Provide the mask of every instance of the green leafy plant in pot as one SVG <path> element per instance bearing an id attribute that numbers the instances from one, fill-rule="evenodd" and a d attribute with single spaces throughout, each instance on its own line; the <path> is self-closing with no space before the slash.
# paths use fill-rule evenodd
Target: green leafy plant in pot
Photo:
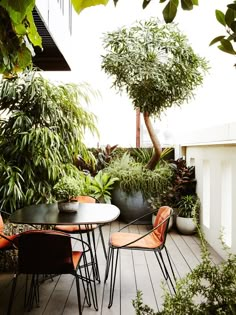
<path id="1" fill-rule="evenodd" d="M 68 176 L 65 176 L 59 180 L 57 184 L 53 187 L 53 191 L 57 201 L 58 201 L 58 207 L 59 211 L 66 211 L 73 212 L 78 210 L 78 208 L 79 202 L 75 198 L 81 194 L 80 183 L 80 181 L 76 178 Z"/>
<path id="2" fill-rule="evenodd" d="M 179 232 L 183 234 L 192 234 L 196 232 L 196 225 L 200 208 L 200 200 L 196 194 L 194 195 L 188 195 L 182 196 L 180 200 L 177 204 L 178 210 L 178 214 L 176 218 L 176 226 Z"/>

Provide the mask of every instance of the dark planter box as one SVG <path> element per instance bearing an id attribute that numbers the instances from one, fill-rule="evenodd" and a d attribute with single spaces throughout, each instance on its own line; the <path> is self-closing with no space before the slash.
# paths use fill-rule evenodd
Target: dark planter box
<path id="1" fill-rule="evenodd" d="M 152 211 L 149 205 L 145 199 L 144 201 L 144 199 L 141 192 L 140 191 L 132 193 L 133 194 L 128 194 L 118 187 L 117 187 L 113 190 L 112 194 L 112 198 L 111 200 L 112 204 L 116 205 L 120 210 L 120 215 L 119 219 L 124 222 L 128 223 L 143 215 L 151 212 Z M 150 213 L 150 216 L 146 216 L 146 217 L 138 221 L 137 220 L 137 224 L 152 224 L 152 216 Z"/>

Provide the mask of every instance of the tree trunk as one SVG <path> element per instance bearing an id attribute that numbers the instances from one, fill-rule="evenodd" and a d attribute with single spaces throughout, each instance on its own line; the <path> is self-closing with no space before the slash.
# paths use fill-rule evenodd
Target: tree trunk
<path id="1" fill-rule="evenodd" d="M 154 148 L 154 153 L 152 157 L 149 161 L 146 166 L 148 169 L 153 170 L 156 166 L 160 159 L 160 158 L 162 151 L 161 145 L 156 135 L 153 127 L 151 121 L 150 116 L 148 112 L 144 112 L 143 115 L 145 124 L 149 134 L 151 140 Z"/>

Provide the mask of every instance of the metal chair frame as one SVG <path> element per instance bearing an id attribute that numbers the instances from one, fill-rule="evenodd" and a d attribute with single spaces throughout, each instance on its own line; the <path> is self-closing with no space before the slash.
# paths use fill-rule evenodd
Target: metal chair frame
<path id="1" fill-rule="evenodd" d="M 91 248 L 93 248 L 93 249 L 95 264 L 94 264 L 96 276 L 96 280 L 100 283 L 100 275 L 99 271 L 98 264 L 96 249 L 95 233 L 94 232 L 95 228 L 92 227 L 92 225 L 85 225 L 85 229 L 81 229 L 79 225 L 78 224 L 78 229 L 73 231 L 67 231 L 64 229 L 60 229 L 60 226 L 58 226 L 54 227 L 55 230 L 65 232 L 71 234 L 80 234 L 81 238 L 81 240 L 83 240 L 83 236 L 81 235 L 86 234 L 87 236 L 87 240 Z M 102 229 L 102 225 L 98 225 L 98 227 L 100 235 L 104 253 L 105 258 L 107 261 L 107 251 L 105 245 Z M 83 197 L 87 197 L 92 198 L 96 203 L 100 203 L 99 202 L 96 198 L 89 196 L 80 196 Z M 90 236 L 90 232 L 91 234 L 91 239 Z M 78 199 L 80 197 L 79 195 Z M 92 237 L 92 242 L 91 240 Z"/>
<path id="2" fill-rule="evenodd" d="M 119 253 L 120 249 L 130 250 L 153 251 L 157 260 L 161 270 L 164 278 L 168 285 L 170 290 L 172 287 L 174 293 L 176 293 L 175 287 L 167 268 L 163 258 L 162 251 L 164 248 L 167 258 L 171 271 L 174 282 L 176 282 L 176 277 L 174 271 L 168 251 L 165 244 L 170 217 L 173 215 L 173 209 L 170 208 L 170 215 L 164 220 L 146 233 L 141 235 L 136 239 L 131 242 L 125 244 L 121 246 L 114 246 L 109 242 L 108 256 L 106 268 L 105 273 L 104 283 L 108 280 L 109 271 L 111 272 L 110 277 L 110 287 L 108 308 L 112 307 L 113 301 L 114 293 L 116 277 L 118 261 Z M 164 241 L 159 247 L 153 248 L 132 247 L 131 245 L 136 242 L 142 239 L 159 228 L 159 227 L 165 223 L 167 223 L 165 228 L 164 235 Z M 117 231 L 119 232 L 140 220 L 141 219 L 156 212 L 156 210 L 137 218 Z M 168 283 L 168 279 L 171 286 L 171 288 Z"/>
<path id="3" fill-rule="evenodd" d="M 12 241 L 13 245 L 17 248 L 19 253 L 18 266 L 13 278 L 12 288 L 9 301 L 7 315 L 11 314 L 15 290 L 18 276 L 23 273 L 27 275 L 32 273 L 32 276 L 29 293 L 27 299 L 27 293 L 28 289 L 26 284 L 24 305 L 29 311 L 33 306 L 34 301 L 39 305 L 39 283 L 40 285 L 39 275 L 45 275 L 60 274 L 71 274 L 75 277 L 76 283 L 79 315 L 82 315 L 82 306 L 80 294 L 80 287 L 79 280 L 81 280 L 85 296 L 85 300 L 90 307 L 91 305 L 91 295 L 95 309 L 98 310 L 97 294 L 96 291 L 95 275 L 92 271 L 92 279 L 88 266 L 86 256 L 86 252 L 91 251 L 89 244 L 77 238 L 71 236 L 66 233 L 52 230 L 32 230 L 20 233 L 14 241 Z M 27 246 L 29 243 L 29 239 L 31 238 L 30 243 L 35 241 L 34 237 L 42 238 L 42 242 L 44 242 L 50 240 L 51 245 L 50 250 L 55 254 L 53 251 L 56 246 L 54 246 L 55 239 L 58 238 L 57 242 L 63 241 L 66 246 L 67 256 L 58 258 L 49 259 L 50 263 L 55 262 L 50 266 L 48 268 L 44 266 L 41 270 L 37 265 L 30 262 L 30 271 L 23 265 L 29 258 L 31 253 L 27 253 Z M 72 257 L 73 253 L 71 245 L 71 239 L 74 239 L 82 243 L 83 251 L 76 251 L 81 255 L 76 266 L 73 265 Z M 58 259 L 61 264 L 62 262 L 62 267 L 57 265 Z M 49 236 L 54 237 L 54 241 L 52 245 L 53 238 L 51 241 Z M 84 269 L 84 276 L 82 273 L 82 269 Z M 81 260 L 83 260 L 83 265 L 81 264 Z M 41 250 L 44 248 L 40 246 Z M 39 243 L 39 240 L 35 240 Z M 61 254 L 63 255 L 63 250 Z M 26 242 L 26 245 L 23 243 Z"/>

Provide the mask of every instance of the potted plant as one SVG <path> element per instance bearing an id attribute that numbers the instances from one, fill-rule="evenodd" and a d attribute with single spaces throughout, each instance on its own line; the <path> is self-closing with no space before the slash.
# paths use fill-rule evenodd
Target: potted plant
<path id="1" fill-rule="evenodd" d="M 99 202 L 106 203 L 111 203 L 111 193 L 114 187 L 115 182 L 119 180 L 119 178 L 118 177 L 114 177 L 107 173 L 101 170 L 95 176 L 95 177 L 91 179 L 90 190 L 91 188 L 91 196 L 95 197 Z"/>
<path id="2" fill-rule="evenodd" d="M 177 205 L 178 207 L 178 213 L 176 219 L 176 226 L 179 232 L 183 234 L 194 234 L 196 231 L 196 222 L 200 207 L 200 201 L 197 195 L 196 194 L 194 195 L 188 195 L 182 196 L 180 200 Z"/>
<path id="3" fill-rule="evenodd" d="M 81 194 L 80 183 L 76 178 L 68 176 L 65 176 L 59 180 L 57 184 L 53 187 L 53 191 L 57 201 L 58 201 L 58 207 L 59 211 L 71 211 L 69 212 L 77 211 L 79 202 L 75 198 Z"/>
<path id="4" fill-rule="evenodd" d="M 112 203 L 116 205 L 120 210 L 121 214 L 120 215 L 121 220 L 127 223 L 149 212 L 151 213 L 152 210 L 147 200 L 152 196 L 155 196 L 162 193 L 169 186 L 173 173 L 167 162 L 159 163 L 158 167 L 154 170 L 147 169 L 142 163 L 138 163 L 133 160 L 127 152 L 121 156 L 123 157 L 112 160 L 105 170 L 109 174 L 115 177 L 119 178 L 112 192 Z M 150 224 L 151 222 L 151 216 L 145 218 L 145 221 L 142 220 L 137 223 Z"/>

